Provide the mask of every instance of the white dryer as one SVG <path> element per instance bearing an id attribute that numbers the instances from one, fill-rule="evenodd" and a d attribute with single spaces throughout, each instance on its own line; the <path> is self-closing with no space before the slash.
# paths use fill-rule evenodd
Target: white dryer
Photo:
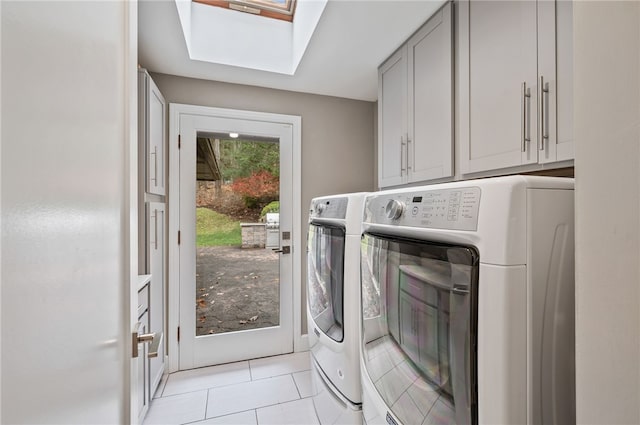
<path id="1" fill-rule="evenodd" d="M 574 280 L 574 179 L 543 177 L 509 176 L 379 192 L 369 195 L 365 200 L 362 243 L 362 343 L 363 414 L 366 424 L 575 424 Z"/>
<path id="2" fill-rule="evenodd" d="M 359 348 L 360 344 L 359 328 L 360 312 L 360 244 L 363 201 L 366 193 L 356 193 L 316 198 L 310 204 L 307 262 L 307 309 L 308 331 L 312 365 L 313 401 L 321 424 L 361 424 L 361 389 Z"/>

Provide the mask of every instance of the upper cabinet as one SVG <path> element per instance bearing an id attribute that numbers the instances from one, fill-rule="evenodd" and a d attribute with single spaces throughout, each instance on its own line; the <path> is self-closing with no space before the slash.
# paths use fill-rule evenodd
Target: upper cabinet
<path id="1" fill-rule="evenodd" d="M 572 104 L 572 4 L 568 1 L 528 1 L 460 1 L 458 5 L 458 60 L 460 100 L 460 165 L 462 174 L 493 170 L 529 164 L 543 164 L 573 159 Z"/>
<path id="2" fill-rule="evenodd" d="M 164 98 L 146 70 L 140 68 L 139 73 L 139 127 L 141 146 L 145 151 L 140 154 L 144 156 L 144 168 L 145 190 L 149 194 L 165 195 L 165 174 L 166 103 Z"/>
<path id="3" fill-rule="evenodd" d="M 452 20 L 451 3 L 448 2 L 392 56 L 379 67 L 378 127 L 379 140 L 378 147 L 378 161 L 379 187 L 386 187 L 408 183 L 451 177 L 453 172 L 453 83 Z"/>
<path id="4" fill-rule="evenodd" d="M 378 148 L 378 163 L 379 187 L 391 186 L 404 183 L 407 178 L 406 166 L 407 124 L 407 49 L 404 45 L 379 68 L 378 89 L 378 128 L 379 139 Z"/>

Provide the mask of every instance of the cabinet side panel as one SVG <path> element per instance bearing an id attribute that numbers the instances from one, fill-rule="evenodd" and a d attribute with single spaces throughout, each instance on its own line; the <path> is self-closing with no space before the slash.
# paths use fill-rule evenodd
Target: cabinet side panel
<path id="1" fill-rule="evenodd" d="M 556 119 L 557 133 L 556 160 L 559 161 L 574 159 L 573 102 L 573 76 L 574 72 L 573 63 L 573 1 L 556 1 L 556 86 L 557 97 L 556 101 L 557 115 Z"/>

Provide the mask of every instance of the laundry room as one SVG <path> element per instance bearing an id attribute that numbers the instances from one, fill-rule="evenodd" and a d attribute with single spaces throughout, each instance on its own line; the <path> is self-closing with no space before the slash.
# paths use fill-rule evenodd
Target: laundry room
<path id="1" fill-rule="evenodd" d="M 618 424 L 640 423 L 640 269 L 640 1 L 331 0 L 136 0 L 123 2 L 0 2 L 0 10 L 2 274 L 1 314 L 0 423 L 277 424 Z"/>

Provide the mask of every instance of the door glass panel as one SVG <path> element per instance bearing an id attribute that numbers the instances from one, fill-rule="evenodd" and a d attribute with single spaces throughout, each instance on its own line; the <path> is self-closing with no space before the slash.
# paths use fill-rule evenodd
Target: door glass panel
<path id="1" fill-rule="evenodd" d="M 196 291 L 194 298 L 196 305 L 196 336 L 201 336 L 276 326 L 280 325 L 280 272 L 279 253 L 275 252 L 280 246 L 279 213 L 279 148 L 278 140 L 265 140 L 243 136 L 231 140 L 227 134 L 199 134 L 197 138 L 196 188 Z"/>
<path id="2" fill-rule="evenodd" d="M 388 237 L 364 234 L 361 245 L 363 348 L 366 369 L 374 385 L 385 402 L 403 423 L 472 423 L 474 412 L 475 374 L 476 357 L 474 349 L 476 331 L 477 301 L 478 257 L 474 248 L 447 245 L 436 243 L 399 240 Z M 407 399 L 400 401 L 407 396 L 421 407 L 416 409 L 405 409 Z"/>
<path id="3" fill-rule="evenodd" d="M 312 224 L 309 226 L 308 243 L 308 303 L 311 315 L 316 325 L 327 335 L 334 340 L 339 342 L 343 341 L 343 279 L 345 232 L 343 228 Z"/>

